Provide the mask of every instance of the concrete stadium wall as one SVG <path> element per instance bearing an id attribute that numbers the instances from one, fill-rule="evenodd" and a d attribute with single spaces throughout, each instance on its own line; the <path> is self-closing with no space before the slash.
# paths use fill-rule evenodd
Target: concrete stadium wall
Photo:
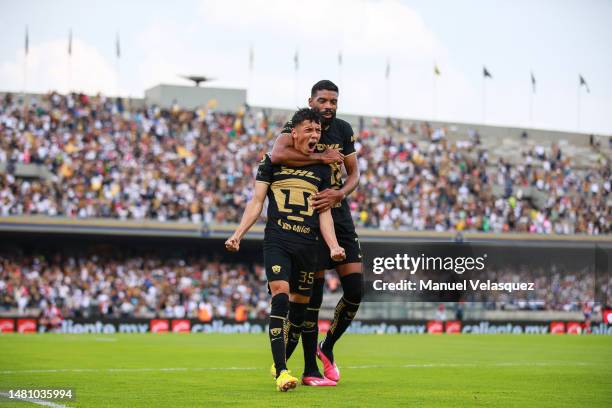
<path id="1" fill-rule="evenodd" d="M 227 238 L 237 226 L 234 224 L 217 224 L 207 225 L 172 221 L 164 222 L 148 220 L 88 219 L 76 219 L 64 217 L 34 216 L 0 216 L 0 232 L 5 234 L 20 233 L 28 233 L 112 236 L 189 239 Z M 384 230 L 359 228 L 357 230 L 362 242 L 440 241 L 455 241 L 459 239 L 476 242 L 496 242 L 569 243 L 573 244 L 588 243 L 597 243 L 612 246 L 612 235 L 554 235 L 519 233 L 500 233 L 466 232 L 459 234 L 452 232 Z M 262 240 L 264 224 L 256 224 L 247 235 L 247 239 Z"/>
<path id="2" fill-rule="evenodd" d="M 166 108 L 170 108 L 176 103 L 183 108 L 192 109 L 202 106 L 207 106 L 210 102 L 214 101 L 217 110 L 235 112 L 246 103 L 246 90 L 242 89 L 203 87 L 172 85 L 161 84 L 149 89 L 145 90 L 145 99 L 148 104 L 156 104 Z"/>

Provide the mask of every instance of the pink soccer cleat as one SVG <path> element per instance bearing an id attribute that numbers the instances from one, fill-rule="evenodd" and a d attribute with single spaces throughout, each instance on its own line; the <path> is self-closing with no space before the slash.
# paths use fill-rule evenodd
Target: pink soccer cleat
<path id="1" fill-rule="evenodd" d="M 302 378 L 302 384 L 306 386 L 336 386 L 336 382 L 324 377 L 322 378 L 318 377 L 306 376 Z"/>
<path id="2" fill-rule="evenodd" d="M 340 373 L 338 368 L 335 362 L 332 363 L 325 355 L 321 350 L 321 346 L 322 342 L 317 344 L 317 357 L 322 361 L 324 368 L 324 377 L 334 382 L 338 382 L 340 379 Z"/>

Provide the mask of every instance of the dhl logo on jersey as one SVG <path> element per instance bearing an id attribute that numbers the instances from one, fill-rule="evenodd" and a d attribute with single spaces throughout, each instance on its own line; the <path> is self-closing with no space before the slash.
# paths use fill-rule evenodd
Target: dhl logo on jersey
<path id="1" fill-rule="evenodd" d="M 316 150 L 320 152 L 326 150 L 327 148 L 334 149 L 338 149 L 342 150 L 342 148 L 339 143 L 331 144 L 317 143 L 316 146 Z"/>
<path id="2" fill-rule="evenodd" d="M 289 168 L 282 166 L 280 172 L 275 173 L 275 175 L 291 175 L 301 177 L 312 178 L 310 179 L 320 180 L 320 178 L 316 176 L 315 175 L 312 171 Z"/>

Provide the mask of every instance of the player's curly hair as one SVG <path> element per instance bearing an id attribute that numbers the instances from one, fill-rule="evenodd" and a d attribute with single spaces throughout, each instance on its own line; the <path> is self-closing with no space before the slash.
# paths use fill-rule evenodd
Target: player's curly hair
<path id="1" fill-rule="evenodd" d="M 314 97 L 319 90 L 327 90 L 339 93 L 339 89 L 338 86 L 331 81 L 329 80 L 321 80 L 314 84 L 311 90 L 311 97 Z"/>
<path id="2" fill-rule="evenodd" d="M 291 120 L 292 126 L 294 127 L 305 121 L 309 121 L 314 122 L 320 124 L 321 122 L 321 117 L 319 113 L 309 108 L 301 108 L 295 112 Z"/>

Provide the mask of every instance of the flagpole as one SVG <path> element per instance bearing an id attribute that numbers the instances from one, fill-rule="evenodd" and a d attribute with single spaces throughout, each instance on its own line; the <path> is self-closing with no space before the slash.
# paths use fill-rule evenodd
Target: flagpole
<path id="1" fill-rule="evenodd" d="M 390 88 L 389 83 L 390 81 L 389 76 L 387 76 L 386 81 L 386 110 L 387 118 L 390 118 Z"/>
<path id="2" fill-rule="evenodd" d="M 251 97 L 252 99 L 251 93 L 252 93 L 253 73 L 253 69 L 251 66 L 249 69 L 248 83 L 247 90 L 247 103 L 250 105 L 252 102 Z"/>
<path id="3" fill-rule="evenodd" d="M 580 132 L 581 126 L 581 86 L 580 80 L 578 85 L 577 92 L 577 131 Z"/>
<path id="4" fill-rule="evenodd" d="M 25 97 L 27 89 L 27 67 L 28 53 L 26 52 L 24 57 L 23 72 L 23 84 L 22 93 L 25 101 Z"/>
<path id="5" fill-rule="evenodd" d="M 69 94 L 70 92 L 71 84 L 72 70 L 71 57 L 69 54 L 68 59 L 68 72 L 67 85 L 66 94 Z"/>
<path id="6" fill-rule="evenodd" d="M 342 66 L 343 62 L 342 59 L 343 57 L 341 53 L 340 53 L 338 57 L 338 77 L 339 87 L 341 91 L 343 89 L 342 78 Z"/>
<path id="7" fill-rule="evenodd" d="M 530 93 L 529 102 L 529 126 L 530 128 L 533 127 L 533 89 Z"/>
<path id="8" fill-rule="evenodd" d="M 71 29 L 69 34 L 68 55 L 68 76 L 67 89 L 66 94 L 70 94 L 72 86 L 72 35 L 72 31 Z"/>
<path id="9" fill-rule="evenodd" d="M 434 70 L 433 81 L 433 119 L 437 121 L 437 75 L 435 71 Z"/>
<path id="10" fill-rule="evenodd" d="M 119 98 L 120 94 L 119 96 L 120 90 L 119 92 L 120 86 L 120 59 L 118 56 L 116 59 L 116 89 L 115 94 L 116 98 Z"/>
<path id="11" fill-rule="evenodd" d="M 296 68 L 295 72 L 294 85 L 294 106 L 297 107 L 298 105 L 298 72 Z"/>
<path id="12" fill-rule="evenodd" d="M 298 83 L 299 79 L 298 75 L 299 65 L 299 51 L 297 48 L 296 51 L 294 58 L 294 66 L 295 70 L 294 85 L 294 106 L 299 106 L 298 101 Z"/>
<path id="13" fill-rule="evenodd" d="M 486 123 L 486 77 L 487 76 L 483 75 L 482 92 L 482 118 L 483 124 Z"/>
<path id="14" fill-rule="evenodd" d="M 119 34 L 117 31 L 116 38 L 115 46 L 116 66 L 116 84 L 115 97 L 119 99 L 120 89 L 120 39 Z"/>
<path id="15" fill-rule="evenodd" d="M 385 73 L 385 77 L 386 97 L 386 111 L 387 119 L 391 118 L 390 117 L 390 60 L 388 57 Z"/>
<path id="16" fill-rule="evenodd" d="M 252 102 L 250 97 L 248 96 L 251 94 L 252 90 L 253 75 L 254 61 L 254 53 L 253 46 L 251 43 L 249 50 L 249 68 L 247 90 L 247 104 L 250 104 Z"/>

